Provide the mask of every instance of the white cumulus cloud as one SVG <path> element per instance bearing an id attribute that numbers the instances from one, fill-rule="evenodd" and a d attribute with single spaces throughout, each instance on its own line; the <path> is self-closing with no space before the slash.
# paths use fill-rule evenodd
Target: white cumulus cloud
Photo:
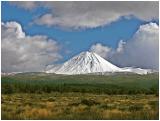
<path id="1" fill-rule="evenodd" d="M 16 22 L 7 22 L 1 24 L 1 32 L 2 30 L 1 37 L 2 35 L 1 42 L 1 52 L 2 72 L 19 72 L 38 71 L 42 71 L 46 65 L 56 61 L 60 59 L 61 57 L 61 55 L 59 53 L 60 46 L 56 41 L 49 39 L 45 36 L 38 35 L 34 36 L 27 36 L 22 30 L 22 28 L 20 24 Z"/>
<path id="2" fill-rule="evenodd" d="M 67 1 L 56 1 L 38 2 L 27 1 L 23 2 L 16 2 L 16 5 L 27 9 L 30 8 L 35 8 L 39 6 L 49 9 L 49 12 L 46 13 L 35 20 L 35 23 L 42 25 L 53 26 L 59 26 L 67 28 L 75 28 L 73 29 L 82 28 L 92 28 L 96 27 L 103 26 L 117 20 L 118 19 L 122 16 L 127 16 L 125 17 L 130 18 L 132 16 L 134 16 L 142 20 L 149 21 L 153 19 L 159 19 L 159 2 L 157 1 Z"/>
<path id="3" fill-rule="evenodd" d="M 101 44 L 102 43 L 97 43 L 93 45 L 92 45 L 90 49 L 90 51 L 97 53 L 99 55 L 104 58 L 108 58 L 112 51 L 111 48 L 110 48 L 106 46 Z"/>
<path id="4" fill-rule="evenodd" d="M 135 34 L 132 39 L 127 42 L 120 41 L 119 44 L 118 48 L 115 50 L 112 49 L 112 51 L 106 51 L 106 55 L 103 51 L 102 53 L 98 50 L 101 50 L 101 48 L 96 48 L 98 49 L 93 51 L 96 52 L 101 55 L 102 54 L 107 56 L 102 56 L 107 59 L 113 63 L 122 67 L 129 66 L 139 67 L 144 68 L 149 68 L 158 70 L 159 66 L 159 28 L 157 24 L 155 23 L 148 23 L 150 24 L 142 25 L 140 26 L 138 31 Z M 110 47 L 104 46 L 102 48 L 108 48 Z M 94 44 L 91 48 L 95 46 Z M 108 56 L 109 55 L 111 56 Z"/>

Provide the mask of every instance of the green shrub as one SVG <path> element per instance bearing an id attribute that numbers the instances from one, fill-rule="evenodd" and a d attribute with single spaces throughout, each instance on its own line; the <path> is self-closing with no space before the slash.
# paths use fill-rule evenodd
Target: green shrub
<path id="1" fill-rule="evenodd" d="M 138 111 L 143 109 L 143 105 L 141 105 L 135 104 L 137 105 L 133 105 L 129 106 L 129 111 Z"/>
<path id="2" fill-rule="evenodd" d="M 93 100 L 86 99 L 82 99 L 81 101 L 81 105 L 82 104 L 89 106 L 95 105 L 99 104 L 99 103 Z"/>
<path id="3" fill-rule="evenodd" d="M 113 76 L 93 75 L 72 75 L 68 76 L 62 75 L 57 75 L 49 74 L 51 75 L 45 74 L 16 74 L 18 75 L 10 76 L 2 76 L 1 80 L 2 94 L 20 93 L 24 92 L 25 93 L 44 93 L 59 92 L 63 93 L 64 92 L 78 92 L 85 93 L 106 94 L 112 95 L 116 94 L 153 94 L 158 95 L 159 91 L 158 82 L 159 84 L 158 74 L 140 75 L 117 75 Z"/>

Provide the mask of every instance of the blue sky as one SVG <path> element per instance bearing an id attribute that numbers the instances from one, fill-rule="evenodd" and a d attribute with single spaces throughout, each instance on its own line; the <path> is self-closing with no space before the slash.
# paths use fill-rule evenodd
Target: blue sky
<path id="1" fill-rule="evenodd" d="M 34 19 L 41 16 L 50 11 L 48 8 L 41 7 L 37 7 L 36 9 L 31 10 L 25 9 L 21 7 L 13 5 L 12 5 L 8 2 L 2 2 L 2 22 L 15 21 L 21 24 L 23 30 L 26 34 L 31 36 L 36 35 L 45 35 L 52 39 L 57 41 L 62 47 L 61 52 L 60 52 L 63 57 L 63 58 L 60 62 L 66 61 L 67 60 L 71 57 L 83 51 L 89 50 L 92 45 L 98 43 L 100 43 L 106 46 L 116 49 L 120 40 L 129 41 L 138 29 L 140 25 L 155 21 L 155 20 L 146 21 L 135 17 L 134 16 L 129 18 L 122 16 L 118 19 L 117 20 L 105 25 L 97 27 L 92 28 L 72 29 L 65 29 L 61 27 L 57 26 L 51 26 L 49 27 L 45 25 L 41 25 L 33 23 Z M 71 51 L 69 53 L 65 53 L 66 49 L 67 50 Z M 158 25 L 158 20 L 156 20 L 156 21 Z"/>

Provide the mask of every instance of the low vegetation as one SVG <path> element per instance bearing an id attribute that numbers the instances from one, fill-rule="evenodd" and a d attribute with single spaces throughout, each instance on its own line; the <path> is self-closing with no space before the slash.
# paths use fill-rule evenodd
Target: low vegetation
<path id="1" fill-rule="evenodd" d="M 2 119 L 39 119 L 49 119 L 80 119 L 88 119 L 92 120 L 97 119 L 136 119 L 158 119 L 159 115 L 159 111 L 158 88 L 159 81 L 158 80 L 158 74 L 139 75 L 133 74 L 128 74 L 124 75 L 120 74 L 107 76 L 97 75 L 76 75 L 72 76 L 37 73 L 27 73 L 23 74 L 19 74 L 6 76 L 2 76 L 1 81 L 1 89 L 2 93 L 1 102 L 1 115 Z"/>
<path id="2" fill-rule="evenodd" d="M 157 94 L 158 96 L 158 74 L 138 75 L 133 74 L 125 75 L 104 76 L 100 75 L 77 75 L 67 76 L 63 75 L 45 74 L 41 73 L 35 74 L 30 73 L 28 74 L 18 74 L 14 76 L 6 76 L 2 77 L 2 93 L 4 94 L 19 93 L 42 93 L 59 92 L 63 93 L 64 92 L 79 92 L 83 93 L 110 94 L 110 95 L 115 94 Z"/>
<path id="3" fill-rule="evenodd" d="M 60 93 L 56 92 L 54 93 L 32 94 L 22 94 L 22 93 L 6 95 L 2 94 L 2 119 L 57 119 L 129 119 L 158 119 L 158 97 L 157 97 L 153 95 L 136 95 L 132 96 L 128 95 L 112 95 L 112 96 L 104 94 L 96 95 L 97 94 L 83 93 Z"/>

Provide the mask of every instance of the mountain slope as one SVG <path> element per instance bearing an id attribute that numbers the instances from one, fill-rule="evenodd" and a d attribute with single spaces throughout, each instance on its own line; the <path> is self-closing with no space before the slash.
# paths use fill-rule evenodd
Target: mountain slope
<path id="1" fill-rule="evenodd" d="M 80 74 L 97 73 L 98 75 L 99 71 L 101 74 L 108 74 L 116 72 L 125 73 L 129 73 L 144 74 L 152 73 L 156 72 L 150 69 L 145 69 L 129 67 L 120 68 L 112 64 L 95 53 L 86 51 L 88 52 L 83 52 L 76 56 L 75 56 L 69 60 L 64 63 L 60 65 L 50 65 L 45 69 L 47 70 L 46 73 L 66 74 L 71 75 L 76 74 Z"/>
<path id="2" fill-rule="evenodd" d="M 156 72 L 156 71 L 149 69 L 144 69 L 138 68 L 128 67 L 124 67 L 126 68 L 121 68 L 122 70 L 122 72 L 129 72 L 139 74 L 143 75 L 141 74 L 144 74 L 152 73 Z"/>
<path id="3" fill-rule="evenodd" d="M 98 55 L 92 52 L 90 52 L 86 51 L 88 52 L 83 52 L 76 56 L 72 58 L 60 66 L 56 67 L 54 67 L 46 72 L 48 73 L 65 74 L 84 74 L 88 73 L 103 72 L 113 72 L 122 71 L 121 68 L 118 67 L 112 64 L 104 59 Z"/>

